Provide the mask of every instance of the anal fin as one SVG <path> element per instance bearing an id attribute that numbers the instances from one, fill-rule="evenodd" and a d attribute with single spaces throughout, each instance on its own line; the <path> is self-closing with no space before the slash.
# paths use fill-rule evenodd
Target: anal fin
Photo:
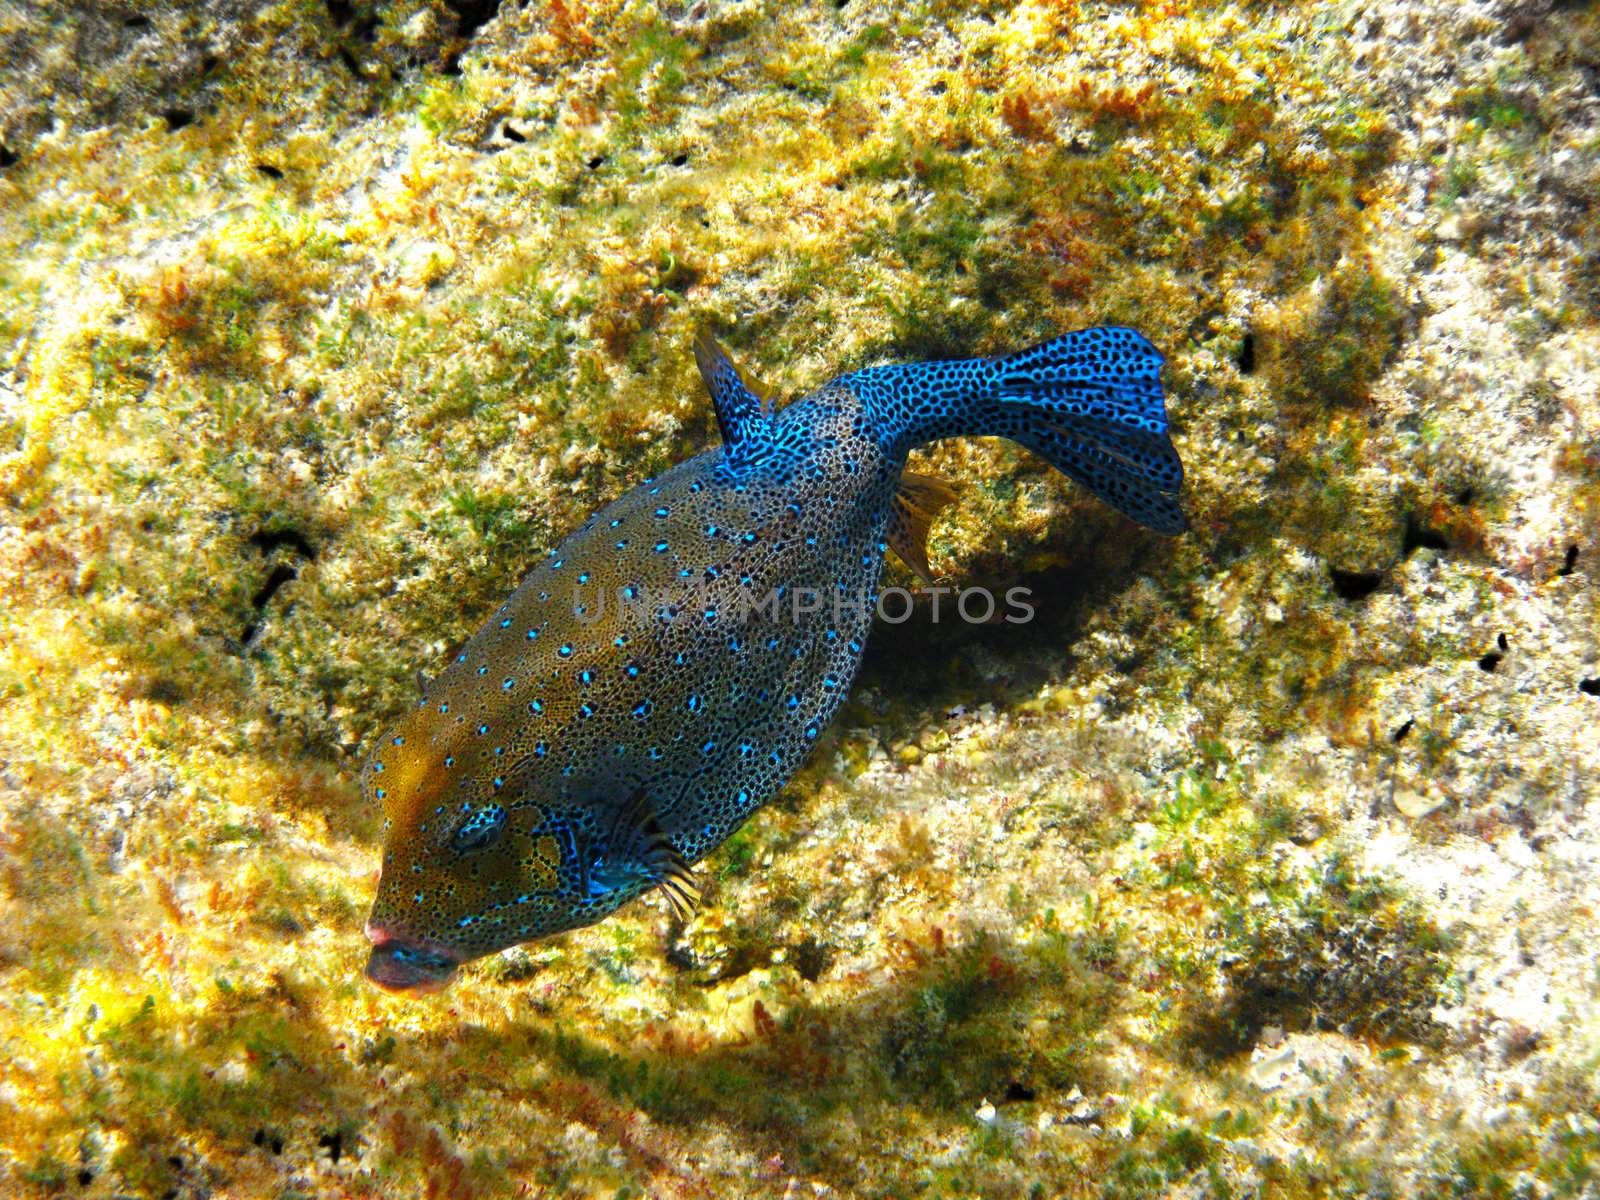
<path id="1" fill-rule="evenodd" d="M 956 492 L 945 482 L 935 477 L 904 471 L 899 480 L 893 502 L 887 540 L 891 549 L 924 582 L 932 583 L 933 577 L 927 558 L 926 542 L 932 521 L 939 511 L 956 499 Z"/>

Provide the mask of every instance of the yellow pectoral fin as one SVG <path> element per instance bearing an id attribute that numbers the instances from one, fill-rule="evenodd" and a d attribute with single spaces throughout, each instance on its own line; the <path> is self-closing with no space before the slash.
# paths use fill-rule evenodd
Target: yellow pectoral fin
<path id="1" fill-rule="evenodd" d="M 941 509 L 956 500 L 956 493 L 949 485 L 935 477 L 906 472 L 900 478 L 894 499 L 888 534 L 888 543 L 897 556 L 923 581 L 932 583 L 933 577 L 927 558 L 926 543 L 932 521 Z"/>

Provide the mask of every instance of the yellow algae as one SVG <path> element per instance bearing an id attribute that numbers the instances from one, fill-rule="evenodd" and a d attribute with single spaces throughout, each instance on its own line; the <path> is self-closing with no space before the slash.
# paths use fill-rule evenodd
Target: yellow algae
<path id="1" fill-rule="evenodd" d="M 302 2 L 124 26 L 74 8 L 28 32 L 43 48 L 0 69 L 20 103 L 0 139 L 0 419 L 0 1191 L 22 1195 L 734 1195 L 817 1186 L 841 1195 L 1274 1194 L 1582 1189 L 1597 1144 L 1592 1084 L 1559 1066 L 1593 1055 L 1592 953 L 1571 930 L 1595 896 L 1570 870 L 1594 845 L 1582 812 L 1594 734 L 1578 684 L 1595 656 L 1593 454 L 1593 133 L 1579 103 L 1591 15 L 1554 10 L 1517 34 L 1443 4 L 1030 4 L 1017 6 L 509 5 L 462 38 L 458 5 Z M 358 980 L 377 829 L 353 782 L 357 747 L 415 697 L 413 671 L 473 628 L 541 549 L 627 485 L 713 442 L 687 345 L 705 318 L 781 393 L 892 358 L 997 352 L 1093 320 L 1136 324 L 1163 346 L 1195 530 L 1172 545 L 1141 538 L 1015 447 L 954 441 L 919 457 L 961 492 L 929 543 L 942 582 L 1033 589 L 1034 623 L 972 630 L 930 618 L 880 628 L 852 705 L 808 772 L 706 866 L 707 909 L 681 928 L 649 900 L 606 925 L 472 969 L 447 999 L 405 1005 Z M 1504 631 L 1510 648 L 1493 672 L 1477 665 Z M 1282 1055 L 1297 1089 L 1263 1088 Z M 60 125 L 29 115 L 53 88 Z"/>

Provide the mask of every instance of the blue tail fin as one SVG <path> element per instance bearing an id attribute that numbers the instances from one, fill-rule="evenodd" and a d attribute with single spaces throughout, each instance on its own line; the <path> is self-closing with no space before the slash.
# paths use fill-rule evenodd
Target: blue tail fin
<path id="1" fill-rule="evenodd" d="M 1002 358 L 929 363 L 870 369 L 845 377 L 877 419 L 885 441 L 898 452 L 945 437 L 979 435 L 1007 437 L 1031 449 L 1082 486 L 1135 521 L 1164 534 L 1180 534 L 1187 526 L 1178 498 L 1184 471 L 1169 438 L 1159 373 L 1164 359 L 1149 342 L 1130 328 L 1098 327 L 1071 333 Z"/>

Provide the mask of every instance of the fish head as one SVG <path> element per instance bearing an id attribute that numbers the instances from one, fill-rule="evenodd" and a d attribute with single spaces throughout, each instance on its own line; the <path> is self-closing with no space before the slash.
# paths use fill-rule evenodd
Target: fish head
<path id="1" fill-rule="evenodd" d="M 424 712 L 416 712 L 384 737 L 364 769 L 363 782 L 369 800 L 381 805 L 384 843 L 377 893 L 365 930 L 372 945 L 365 975 L 376 985 L 391 992 L 417 994 L 441 990 L 451 982 L 462 964 L 513 945 L 593 921 L 576 900 L 581 879 L 571 814 L 563 807 L 538 800 L 533 784 L 509 764 L 483 761 L 485 755 L 456 738 L 450 728 L 429 723 Z"/>

